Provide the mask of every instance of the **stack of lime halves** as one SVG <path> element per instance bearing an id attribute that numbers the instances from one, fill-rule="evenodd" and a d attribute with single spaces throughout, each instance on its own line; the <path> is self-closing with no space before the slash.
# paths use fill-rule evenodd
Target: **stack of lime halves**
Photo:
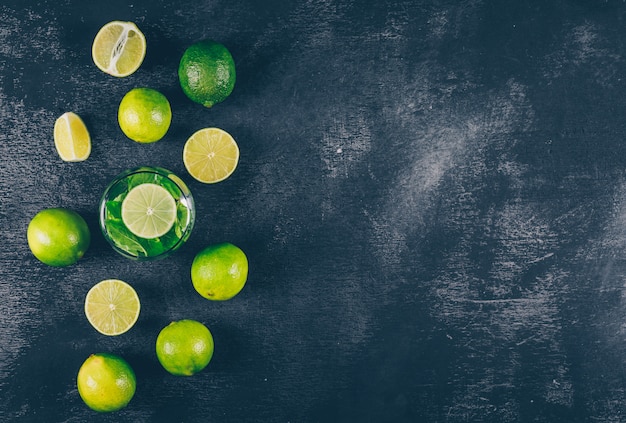
<path id="1" fill-rule="evenodd" d="M 236 81 L 235 65 L 232 55 L 224 45 L 211 40 L 203 40 L 192 45 L 185 50 L 178 65 L 179 86 L 189 99 L 208 108 L 222 102 L 232 93 Z M 36 258 L 47 265 L 58 267 L 71 266 L 83 257 L 91 242 L 91 233 L 85 220 L 75 211 L 64 208 L 48 208 L 37 213 L 28 225 L 27 235 L 29 247 Z M 108 353 L 94 353 L 87 358 L 80 368 L 76 381 L 79 394 L 87 406 L 99 412 L 115 411 L 127 406 L 135 394 L 137 379 L 131 366 L 123 357 Z M 231 299 L 243 289 L 248 277 L 248 259 L 240 248 L 230 243 L 221 243 L 206 247 L 197 253 L 191 265 L 190 278 L 196 293 L 210 300 L 223 301 Z M 191 376 L 205 368 L 213 357 L 214 345 L 213 335 L 203 323 L 189 318 L 165 325 L 155 338 L 154 349 L 159 362 L 166 371 L 176 376 Z M 140 296 L 133 286 L 119 279 L 105 279 L 92 286 L 85 295 L 84 310 L 87 320 L 96 331 L 108 337 L 126 334 L 139 320 L 141 309 Z M 235 171 L 239 160 L 239 148 L 232 136 L 221 128 L 208 127 L 194 131 L 188 138 L 182 151 L 183 162 L 190 175 L 199 182 L 210 184 L 224 181 Z M 136 87 L 127 92 L 119 103 L 117 118 L 120 129 L 129 139 L 142 144 L 153 143 L 165 138 L 174 117 L 169 101 L 160 91 L 146 87 Z M 96 66 L 107 74 L 118 78 L 130 76 L 140 68 L 146 53 L 146 37 L 133 22 L 114 21 L 106 24 L 97 32 L 92 47 L 92 57 Z M 131 232 L 147 239 L 163 237 L 174 225 L 178 212 L 171 196 L 163 187 L 145 183 L 128 192 L 120 210 L 121 217 Z M 56 120 L 53 133 L 55 147 L 60 158 L 66 162 L 80 162 L 89 158 L 92 150 L 92 140 L 87 126 L 78 114 L 67 111 Z"/>

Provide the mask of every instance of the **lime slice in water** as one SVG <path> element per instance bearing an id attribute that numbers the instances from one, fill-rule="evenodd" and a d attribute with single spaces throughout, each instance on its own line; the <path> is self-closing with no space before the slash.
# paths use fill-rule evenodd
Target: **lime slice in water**
<path id="1" fill-rule="evenodd" d="M 146 183 L 137 186 L 130 190 L 126 197 L 122 202 L 121 213 L 122 220 L 126 227 L 135 235 L 142 238 L 151 239 L 159 237 L 167 233 L 173 225 L 176 219 L 177 209 L 175 201 L 172 195 L 164 188 L 158 185 L 150 183 Z"/>

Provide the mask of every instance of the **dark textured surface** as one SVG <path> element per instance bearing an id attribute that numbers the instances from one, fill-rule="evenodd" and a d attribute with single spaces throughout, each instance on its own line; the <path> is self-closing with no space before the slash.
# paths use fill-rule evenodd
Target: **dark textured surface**
<path id="1" fill-rule="evenodd" d="M 305 1 L 108 1 L 92 7 L 89 2 L 65 1 L 5 1 L 0 7 L 0 270 L 0 421 L 114 422 L 625 422 L 626 222 L 625 80 L 626 4 L 622 1 Z M 135 263 L 115 254 L 97 229 L 97 205 L 104 187 L 119 172 L 138 165 L 159 165 L 173 170 L 187 181 L 197 201 L 198 217 L 190 242 L 174 256 L 159 262 Z M 176 68 L 184 47 L 206 37 L 225 43 L 235 58 L 239 78 L 231 98 L 209 110 L 186 99 L 178 86 Z M 82 261 L 66 269 L 53 269 L 38 262 L 28 251 L 25 235 L 29 220 L 41 209 L 59 205 L 77 210 L 93 229 L 93 244 Z M 91 352 L 119 353 L 134 366 L 138 379 L 137 395 L 124 411 L 98 416 L 81 402 L 74 383 L 79 366 Z M 225 303 L 210 303 L 193 291 L 188 271 L 194 254 L 209 243 L 232 241 L 249 254 L 250 278 L 241 295 Z M 212 330 L 217 348 L 208 369 L 190 379 L 167 375 L 156 359 L 154 344 L 159 330 L 173 319 L 199 319 Z M 230 179 L 212 187 L 192 181 L 181 162 L 182 147 L 189 134 L 208 125 L 229 130 L 241 147 L 240 166 Z M 83 314 L 83 299 L 90 286 L 105 278 L 120 278 L 132 284 L 141 296 L 143 310 L 136 326 L 123 336 L 107 338 L 92 329 Z M 99 71 L 91 62 L 90 45 L 100 26 L 113 19 L 134 20 L 147 36 L 148 52 L 141 70 L 126 79 L 115 79 Z M 125 138 L 116 123 L 117 104 L 128 89 L 144 85 L 165 92 L 173 106 L 173 124 L 166 137 L 154 145 L 139 145 Z M 93 155 L 84 163 L 62 163 L 53 148 L 53 120 L 70 109 L 83 117 L 93 136 Z"/>

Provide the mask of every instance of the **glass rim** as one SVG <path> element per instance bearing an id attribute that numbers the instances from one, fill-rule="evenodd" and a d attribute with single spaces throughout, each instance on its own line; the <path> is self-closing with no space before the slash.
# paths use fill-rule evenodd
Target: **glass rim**
<path id="1" fill-rule="evenodd" d="M 110 244 L 114 251 L 127 258 L 139 261 L 146 261 L 164 258 L 168 256 L 182 246 L 187 240 L 194 226 L 195 220 L 195 204 L 191 192 L 185 182 L 177 175 L 173 172 L 165 168 L 157 166 L 138 166 L 124 171 L 115 176 L 107 185 L 101 197 L 99 207 L 99 225 L 102 233 L 108 244 Z M 167 250 L 159 254 L 152 256 L 140 256 L 134 255 L 118 247 L 110 236 L 106 226 L 106 203 L 107 195 L 114 186 L 121 181 L 134 175 L 148 173 L 159 175 L 166 178 L 174 184 L 179 190 L 186 206 L 189 211 L 189 221 L 184 230 L 181 237 Z M 170 177 L 172 174 L 176 179 Z"/>

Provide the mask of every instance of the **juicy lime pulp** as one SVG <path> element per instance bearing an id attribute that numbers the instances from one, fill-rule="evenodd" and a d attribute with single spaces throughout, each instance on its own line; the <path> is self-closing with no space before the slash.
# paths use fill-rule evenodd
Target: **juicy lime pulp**
<path id="1" fill-rule="evenodd" d="M 210 107 L 225 100 L 230 95 L 234 88 L 236 78 L 235 65 L 232 55 L 224 45 L 211 40 L 203 40 L 188 47 L 181 58 L 178 70 L 179 82 L 184 93 L 194 102 Z"/>
<path id="2" fill-rule="evenodd" d="M 146 43 L 145 36 L 133 22 L 112 21 L 103 26 L 96 35 L 92 47 L 92 58 L 97 67 L 104 72 L 113 76 L 120 77 L 125 77 L 135 72 L 140 66 L 145 56 L 146 50 Z"/>
<path id="3" fill-rule="evenodd" d="M 108 279 L 100 282 L 93 286 L 88 292 L 85 299 L 85 313 L 88 320 L 97 331 L 105 335 L 112 336 L 119 335 L 128 331 L 136 322 L 139 316 L 140 310 L 140 303 L 139 298 L 134 288 L 127 283 L 123 281 L 115 279 Z"/>
<path id="4" fill-rule="evenodd" d="M 142 238 L 151 239 L 159 237 L 167 233 L 173 225 L 176 220 L 176 216 L 177 212 L 175 199 L 166 189 L 159 185 L 152 183 L 144 183 L 131 189 L 122 203 L 122 208 L 121 213 L 123 222 L 132 233 Z"/>
<path id="5" fill-rule="evenodd" d="M 194 133 L 186 142 L 183 151 L 183 162 L 189 174 L 197 180 L 204 183 L 216 183 L 227 179 L 235 170 L 238 164 L 240 152 L 237 143 L 230 134 L 223 130 L 218 128 L 204 128 Z"/>
<path id="6" fill-rule="evenodd" d="M 134 396 L 136 389 L 136 376 L 130 365 L 122 358 L 116 355 L 105 353 L 91 354 L 80 367 L 77 377 L 77 386 L 79 394 L 87 406 L 98 412 L 108 412 L 120 410 L 126 406 Z"/>
<path id="7" fill-rule="evenodd" d="M 192 263 L 191 272 L 192 283 L 197 292 L 202 296 L 210 300 L 222 301 L 230 299 L 239 293 L 243 288 L 247 280 L 248 272 L 248 261 L 244 252 L 238 247 L 230 243 L 223 243 L 209 246 L 197 253 Z"/>
<path id="8" fill-rule="evenodd" d="M 179 248 L 190 236 L 195 218 L 195 205 L 190 191 L 181 179 L 167 170 L 159 168 L 146 168 L 132 169 L 118 176 L 106 189 L 100 203 L 100 225 L 104 236 L 117 252 L 129 258 L 143 260 L 164 257 Z M 173 198 L 176 204 L 176 219 L 168 232 L 156 238 L 147 239 L 137 235 L 130 231 L 124 222 L 122 214 L 122 206 L 130 191 L 143 184 L 155 184 L 164 188 Z"/>
<path id="9" fill-rule="evenodd" d="M 170 126 L 172 117 L 171 107 L 169 101 L 163 94 L 156 90 L 149 88 L 134 88 L 125 94 L 120 103 L 118 111 L 118 122 L 121 129 L 128 138 L 140 143 L 150 143 L 155 142 L 163 138 L 167 132 Z"/>
<path id="10" fill-rule="evenodd" d="M 186 319 L 170 323 L 169 325 L 162 329 L 157 338 L 156 345 L 157 358 L 161 364 L 169 373 L 180 376 L 190 376 L 197 373 L 206 367 L 212 358 L 214 350 L 214 341 L 211 333 L 207 327 L 198 321 Z"/>
<path id="11" fill-rule="evenodd" d="M 42 262 L 51 266 L 62 267 L 73 264 L 83 257 L 90 245 L 91 237 L 89 227 L 83 218 L 75 211 L 63 208 L 51 208 L 42 210 L 35 215 L 28 225 L 27 234 L 28 245 L 35 257 Z"/>
<path id="12" fill-rule="evenodd" d="M 83 161 L 88 158 L 91 152 L 91 138 L 86 126 L 80 117 L 72 112 L 66 112 L 58 118 L 55 122 L 53 134 L 56 150 L 63 161 L 74 162 Z"/>

